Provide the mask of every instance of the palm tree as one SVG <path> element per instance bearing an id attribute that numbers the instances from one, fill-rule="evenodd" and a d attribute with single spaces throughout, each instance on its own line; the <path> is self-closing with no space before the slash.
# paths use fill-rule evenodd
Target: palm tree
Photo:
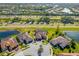
<path id="1" fill-rule="evenodd" d="M 70 43 L 69 48 L 69 53 L 72 53 L 73 52 L 72 49 L 75 49 L 75 45 L 76 45 L 75 41 L 72 40 Z"/>
<path id="2" fill-rule="evenodd" d="M 43 48 L 41 44 L 40 47 L 38 50 L 38 56 L 41 56 L 42 51 L 43 53 Z"/>
<path id="3" fill-rule="evenodd" d="M 59 32 L 59 23 L 58 24 L 55 32 L 56 36 Z"/>

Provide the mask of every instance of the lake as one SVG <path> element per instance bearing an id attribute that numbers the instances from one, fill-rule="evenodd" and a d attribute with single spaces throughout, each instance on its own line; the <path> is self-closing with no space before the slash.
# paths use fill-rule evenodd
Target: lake
<path id="1" fill-rule="evenodd" d="M 79 41 L 79 32 L 75 31 L 65 31 L 64 33 L 69 37 L 74 40 L 77 41 Z"/>
<path id="2" fill-rule="evenodd" d="M 12 35 L 20 34 L 19 33 L 19 31 L 14 30 L 11 30 L 7 31 L 1 31 L 0 34 L 0 40 L 8 37 Z"/>

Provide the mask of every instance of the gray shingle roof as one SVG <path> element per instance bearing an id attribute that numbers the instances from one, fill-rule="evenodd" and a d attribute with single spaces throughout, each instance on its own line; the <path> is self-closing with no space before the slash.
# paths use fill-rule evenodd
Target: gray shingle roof
<path id="1" fill-rule="evenodd" d="M 45 39 L 46 39 L 46 36 L 47 32 L 39 29 L 38 28 L 35 32 L 36 39 L 42 39 L 40 40 Z"/>
<path id="2" fill-rule="evenodd" d="M 23 34 L 19 34 L 18 37 L 21 42 L 23 42 L 23 40 L 26 40 L 27 43 L 31 41 L 33 41 L 33 40 L 30 35 L 26 32 L 26 33 Z"/>
<path id="3" fill-rule="evenodd" d="M 55 45 L 59 44 L 60 47 L 63 48 L 67 46 L 69 42 L 68 39 L 64 38 L 61 36 L 60 36 L 56 38 L 49 42 L 53 45 Z"/>

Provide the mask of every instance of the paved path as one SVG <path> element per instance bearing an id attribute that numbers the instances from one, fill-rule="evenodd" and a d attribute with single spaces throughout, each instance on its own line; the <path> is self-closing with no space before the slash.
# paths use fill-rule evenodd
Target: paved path
<path id="1" fill-rule="evenodd" d="M 39 25 L 37 24 L 33 25 L 35 24 L 30 25 L 26 24 L 22 25 L 23 24 L 19 25 L 14 24 L 16 25 L 14 25 L 10 24 L 12 25 L 8 24 L 7 26 L 0 26 L 0 28 L 24 28 L 33 27 L 44 28 L 42 27 L 51 28 L 57 28 L 57 25 L 51 26 L 53 25 L 45 25 L 47 24 L 43 25 Z M 72 25 L 65 25 L 67 26 L 60 25 L 60 28 L 79 28 L 79 26 L 74 26 L 76 25 L 70 26 Z"/>
<path id="2" fill-rule="evenodd" d="M 50 44 L 44 45 L 41 44 L 43 43 L 41 42 L 36 42 L 38 43 L 33 43 L 29 44 L 30 46 L 31 47 L 27 49 L 16 54 L 15 56 L 27 56 L 31 55 L 34 56 L 38 56 L 37 52 L 39 48 L 40 44 L 41 45 L 43 46 L 43 48 L 42 56 L 51 56 L 51 51 L 52 53 L 51 49 L 51 45 Z"/>

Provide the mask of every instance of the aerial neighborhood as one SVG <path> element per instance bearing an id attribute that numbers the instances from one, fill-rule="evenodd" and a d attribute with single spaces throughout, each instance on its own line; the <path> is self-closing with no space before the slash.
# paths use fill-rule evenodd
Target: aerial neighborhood
<path id="1" fill-rule="evenodd" d="M 0 56 L 75 56 L 73 55 L 79 56 L 79 4 L 77 3 L 72 4 L 68 3 L 7 3 L 9 4 L 5 3 L 1 3 L 3 4 L 0 4 Z"/>

